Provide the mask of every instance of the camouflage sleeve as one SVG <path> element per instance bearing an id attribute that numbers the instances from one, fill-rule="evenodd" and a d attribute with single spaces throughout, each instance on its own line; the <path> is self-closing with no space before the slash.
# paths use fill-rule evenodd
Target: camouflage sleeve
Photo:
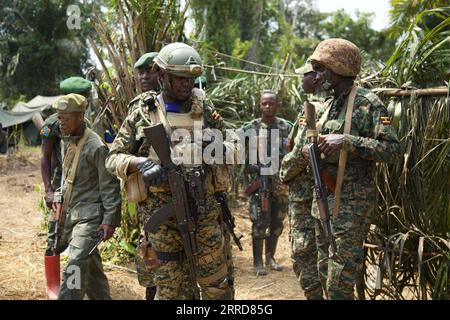
<path id="1" fill-rule="evenodd" d="M 297 176 L 305 170 L 309 163 L 307 159 L 305 159 L 302 153 L 302 149 L 306 142 L 306 127 L 299 129 L 296 136 L 294 141 L 295 143 L 292 151 L 285 155 L 281 164 L 280 171 L 280 180 L 284 183 L 288 182 Z"/>
<path id="2" fill-rule="evenodd" d="M 361 117 L 365 119 L 356 123 L 360 125 L 358 129 L 362 136 L 357 136 L 346 134 L 344 136 L 343 149 L 350 153 L 354 153 L 358 156 L 365 159 L 377 161 L 389 162 L 399 156 L 400 152 L 400 146 L 397 135 L 393 127 L 392 128 L 390 117 L 387 110 L 384 105 L 379 105 L 361 106 L 360 109 L 369 111 Z M 360 111 L 360 114 L 365 112 Z"/>
<path id="3" fill-rule="evenodd" d="M 94 158 L 97 167 L 99 182 L 99 190 L 102 201 L 102 205 L 104 209 L 102 224 L 106 224 L 117 227 L 120 226 L 121 206 L 121 198 L 119 182 L 116 177 L 106 170 L 105 164 L 105 160 L 108 154 L 108 149 L 104 145 L 96 150 Z"/>
<path id="4" fill-rule="evenodd" d="M 132 159 L 137 158 L 132 152 L 137 149 L 136 147 L 137 143 L 136 138 L 136 120 L 139 114 L 137 109 L 127 116 L 118 132 L 116 137 L 110 147 L 109 153 L 106 159 L 106 167 L 109 172 L 118 177 L 122 181 L 127 181 L 127 174 L 128 166 Z"/>

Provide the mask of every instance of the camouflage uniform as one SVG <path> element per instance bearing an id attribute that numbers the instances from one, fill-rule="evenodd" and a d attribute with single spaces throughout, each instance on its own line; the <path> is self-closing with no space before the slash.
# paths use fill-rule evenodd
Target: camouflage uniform
<path id="1" fill-rule="evenodd" d="M 280 170 L 280 178 L 282 182 L 289 184 L 289 211 L 288 209 L 290 231 L 289 238 L 291 245 L 291 258 L 293 262 L 293 268 L 302 289 L 305 295 L 308 300 L 319 300 L 323 299 L 323 291 L 318 273 L 317 264 L 317 250 L 315 236 L 315 220 L 311 214 L 311 210 L 313 195 L 312 188 L 314 184 L 314 180 L 309 172 L 298 172 L 297 167 L 295 163 L 297 159 L 292 153 L 288 153 L 283 159 Z M 306 123 L 303 109 L 299 114 L 289 136 L 291 146 L 298 144 L 306 128 Z M 319 102 L 312 102 L 316 107 L 316 112 L 319 118 L 323 111 L 323 101 Z"/>
<path id="2" fill-rule="evenodd" d="M 374 93 L 364 88 L 357 88 L 350 134 L 345 134 L 342 148 L 348 152 L 347 163 L 341 192 L 339 213 L 337 219 L 333 221 L 333 225 L 336 238 L 337 250 L 335 259 L 328 259 L 329 245 L 320 220 L 316 201 L 313 201 L 312 214 L 315 218 L 316 240 L 318 251 L 318 262 L 319 274 L 328 294 L 331 299 L 354 299 L 353 288 L 363 260 L 363 242 L 366 236 L 368 222 L 371 214 L 375 207 L 375 199 L 376 193 L 373 174 L 373 165 L 375 161 L 391 161 L 399 152 L 399 143 L 395 132 L 390 124 L 387 109 Z M 336 99 L 330 99 L 325 106 L 325 115 L 320 118 L 320 134 L 342 134 L 348 96 L 349 92 Z M 292 170 L 300 173 L 305 172 L 309 163 L 303 156 L 301 149 L 307 142 L 304 130 L 289 157 L 289 165 Z M 336 179 L 338 168 L 339 153 L 325 159 L 324 163 L 331 176 Z M 334 200 L 330 194 L 328 199 L 330 211 L 332 211 Z"/>
<path id="3" fill-rule="evenodd" d="M 100 224 L 106 224 L 116 227 L 120 225 L 120 213 L 121 207 L 120 188 L 118 180 L 105 169 L 105 162 L 108 151 L 107 147 L 96 133 L 91 131 L 87 141 L 82 150 L 77 170 L 73 184 L 73 188 L 67 212 L 62 239 L 62 247 L 57 249 L 60 253 L 68 246 L 68 261 L 63 272 L 63 280 L 58 299 L 82 299 L 86 293 L 90 299 L 96 300 L 111 299 L 108 282 L 103 270 L 100 254 L 96 248 L 91 255 L 87 255 L 96 242 L 95 237 Z M 65 150 L 63 170 L 69 177 L 72 164 L 75 145 L 81 137 L 69 137 L 63 139 L 66 146 Z M 80 287 L 71 289 L 70 285 L 74 274 L 74 266 L 79 268 L 81 278 Z M 65 183 L 63 192 L 67 187 Z"/>
<path id="4" fill-rule="evenodd" d="M 220 209 L 214 197 L 214 193 L 221 187 L 216 183 L 220 178 L 217 173 L 218 166 L 209 166 L 204 181 L 205 194 L 207 208 L 204 213 L 197 213 L 196 235 L 198 250 L 197 279 L 201 289 L 202 299 L 222 299 L 230 297 L 227 273 L 226 258 L 224 254 L 224 239 L 218 219 Z M 184 257 L 184 251 L 179 230 L 175 218 L 170 218 L 154 233 L 149 233 L 149 240 L 153 248 L 157 253 L 161 263 L 154 271 L 154 281 L 157 286 L 157 299 L 193 299 L 193 294 L 188 263 Z M 149 157 L 154 161 L 159 161 L 143 132 L 143 128 L 155 123 L 151 120 L 155 113 L 160 112 L 167 115 L 164 106 L 164 101 L 161 94 L 157 96 L 155 92 L 146 92 L 140 97 L 141 107 L 130 111 L 112 145 L 107 160 L 107 169 L 116 175 L 123 181 L 127 180 L 127 173 L 129 162 L 137 156 L 144 157 Z M 172 201 L 172 197 L 167 180 L 160 187 L 150 186 L 147 199 L 139 203 L 139 211 L 144 226 L 149 218 L 163 205 Z M 223 120 L 207 105 L 203 105 L 203 128 L 212 128 L 223 129 Z M 199 89 L 194 89 L 190 103 L 182 105 L 181 114 L 193 109 L 194 92 Z M 144 104 L 145 98 L 151 96 L 154 103 L 149 109 L 149 104 Z M 151 111 L 152 107 L 156 107 L 155 111 Z"/>
<path id="5" fill-rule="evenodd" d="M 286 186 L 281 183 L 277 174 L 271 177 L 272 186 L 271 209 L 270 216 L 263 215 L 261 208 L 261 200 L 259 192 L 252 193 L 249 203 L 249 213 L 252 223 L 252 239 L 257 240 L 266 239 L 266 264 L 269 264 L 269 256 L 273 257 L 275 252 L 277 239 L 281 235 L 283 228 L 283 222 L 286 216 L 288 203 Z M 256 119 L 247 124 L 243 128 L 244 132 L 250 129 L 255 129 L 259 136 L 259 129 L 266 129 L 269 131 L 272 129 L 279 129 L 279 147 L 280 161 L 288 151 L 288 136 L 293 126 L 284 119 L 276 117 L 274 122 L 270 125 L 264 124 L 260 118 Z M 256 174 L 250 174 L 250 181 L 254 181 L 258 178 Z M 267 135 L 270 136 L 270 131 Z"/>

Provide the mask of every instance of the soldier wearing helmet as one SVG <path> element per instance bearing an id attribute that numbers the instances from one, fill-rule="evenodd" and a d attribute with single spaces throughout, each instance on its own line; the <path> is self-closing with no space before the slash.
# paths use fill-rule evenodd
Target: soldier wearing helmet
<path id="1" fill-rule="evenodd" d="M 136 109 L 130 111 L 111 147 L 107 160 L 107 169 L 121 180 L 124 185 L 128 198 L 138 203 L 138 213 L 144 225 L 163 204 L 172 202 L 171 189 L 160 161 L 143 131 L 144 127 L 163 123 L 169 138 L 176 129 L 182 129 L 190 133 L 198 126 L 204 130 L 211 128 L 224 129 L 222 119 L 206 101 L 204 91 L 194 87 L 194 81 L 203 71 L 201 58 L 195 49 L 183 43 L 172 43 L 162 48 L 154 60 L 154 70 L 157 70 L 162 90 L 159 94 L 153 91 L 147 92 L 145 98 L 140 99 Z M 202 299 L 231 299 L 231 292 L 227 273 L 228 269 L 224 248 L 222 231 L 218 221 L 219 214 L 214 195 L 216 192 L 225 191 L 229 178 L 225 176 L 219 165 L 213 164 L 207 165 L 203 160 L 200 164 L 182 162 L 178 164 L 186 180 L 193 181 L 193 176 L 197 177 L 195 185 L 188 193 L 189 200 L 195 214 L 197 254 L 196 261 L 197 285 Z M 197 290 L 190 280 L 190 271 L 177 223 L 173 217 L 161 222 L 157 231 L 148 233 L 150 256 L 148 266 L 157 266 L 154 270 L 158 299 L 193 299 Z M 189 150 L 198 146 L 193 142 L 184 140 L 180 142 L 174 142 L 172 146 L 174 150 Z"/>
<path id="2" fill-rule="evenodd" d="M 361 57 L 358 47 L 350 41 L 342 39 L 327 39 L 319 44 L 310 58 L 313 68 L 316 73 L 316 82 L 324 93 L 329 94 L 332 98 L 326 101 L 322 115 L 318 117 L 319 139 L 319 149 L 322 153 L 324 166 L 337 183 L 334 195 L 330 190 L 328 200 L 337 247 L 336 255 L 330 259 L 329 244 L 320 221 L 316 200 L 313 202 L 312 211 L 317 229 L 316 240 L 318 252 L 318 264 L 319 274 L 326 293 L 330 299 L 353 299 L 355 283 L 363 263 L 363 246 L 374 207 L 376 192 L 373 173 L 374 162 L 389 162 L 399 155 L 400 150 L 397 135 L 390 123 L 390 117 L 385 106 L 374 93 L 355 84 L 355 80 L 360 71 Z M 285 167 L 293 166 L 298 173 L 306 172 L 309 165 L 309 158 L 306 146 L 307 142 L 305 128 L 298 138 L 292 151 L 286 158 Z M 338 176 L 342 176 L 342 183 L 339 189 L 339 181 Z M 345 131 L 346 116 L 350 119 Z M 336 201 L 335 194 L 339 195 L 340 188 L 340 198 Z M 347 110 L 353 110 L 347 114 Z"/>

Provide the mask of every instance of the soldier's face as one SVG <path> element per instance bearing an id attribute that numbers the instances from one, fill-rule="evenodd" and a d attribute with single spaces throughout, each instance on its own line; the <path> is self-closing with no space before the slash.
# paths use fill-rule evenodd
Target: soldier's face
<path id="1" fill-rule="evenodd" d="M 260 105 L 261 111 L 263 116 L 270 117 L 276 116 L 275 115 L 278 108 L 278 103 L 274 94 L 268 93 L 266 93 L 262 95 Z"/>
<path id="2" fill-rule="evenodd" d="M 145 67 L 143 68 L 138 68 L 138 72 L 137 75 L 142 88 L 142 91 L 145 92 L 158 89 L 158 73 L 153 71 L 149 67 Z"/>
<path id="3" fill-rule="evenodd" d="M 320 86 L 317 85 L 316 80 L 316 72 L 312 71 L 314 72 L 309 72 L 304 75 L 302 79 L 302 88 L 305 93 L 310 94 L 317 94 L 320 90 Z"/>
<path id="4" fill-rule="evenodd" d="M 164 88 L 167 94 L 169 94 L 174 100 L 179 101 L 184 101 L 188 100 L 194 87 L 194 78 L 186 78 L 164 73 L 162 76 L 162 80 Z"/>
<path id="5" fill-rule="evenodd" d="M 73 135 L 77 134 L 80 128 L 84 123 L 84 113 L 82 112 L 59 112 L 57 113 L 61 132 L 63 135 Z"/>

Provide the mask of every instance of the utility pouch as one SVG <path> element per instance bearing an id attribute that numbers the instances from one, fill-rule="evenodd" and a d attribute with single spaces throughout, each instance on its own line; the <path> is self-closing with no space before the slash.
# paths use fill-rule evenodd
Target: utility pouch
<path id="1" fill-rule="evenodd" d="M 138 203 L 143 201 L 147 199 L 148 195 L 146 186 L 141 175 L 139 171 L 136 171 L 128 176 L 124 187 L 127 200 L 131 202 Z"/>
<path id="2" fill-rule="evenodd" d="M 144 263 L 146 269 L 149 271 L 157 267 L 161 264 L 161 262 L 158 258 L 156 253 L 151 244 L 149 241 L 147 241 L 145 237 L 143 237 L 140 242 L 138 248 L 137 253 Z"/>

